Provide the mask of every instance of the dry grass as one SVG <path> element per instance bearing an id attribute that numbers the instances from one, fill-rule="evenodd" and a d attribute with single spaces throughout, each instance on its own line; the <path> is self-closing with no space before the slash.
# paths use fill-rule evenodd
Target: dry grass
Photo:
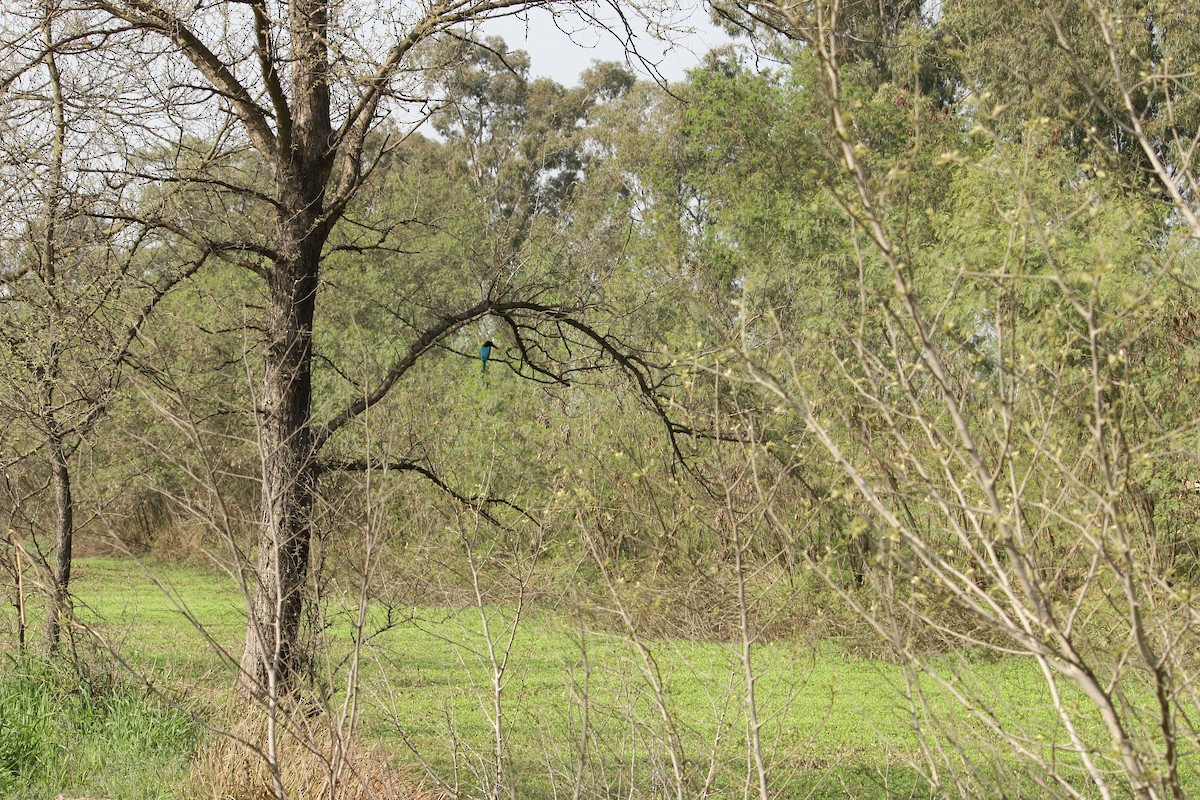
<path id="1" fill-rule="evenodd" d="M 320 715 L 313 718 L 297 717 L 278 727 L 275 749 L 279 780 L 285 797 L 294 800 L 445 800 L 444 795 L 424 788 L 412 769 L 392 766 L 386 753 L 355 738 L 348 740 L 338 734 Z M 273 800 L 277 795 L 267 756 L 267 725 L 265 715 L 260 709 L 248 715 L 243 707 L 230 712 L 231 721 L 222 734 L 215 734 L 195 755 L 187 789 L 190 797 L 218 800 Z"/>

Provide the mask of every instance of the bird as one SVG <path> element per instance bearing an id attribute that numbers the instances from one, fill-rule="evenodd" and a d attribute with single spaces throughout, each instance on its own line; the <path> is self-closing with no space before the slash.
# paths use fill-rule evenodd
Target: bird
<path id="1" fill-rule="evenodd" d="M 489 339 L 483 343 L 480 349 L 481 370 L 482 374 L 487 372 L 488 361 L 494 344 Z"/>

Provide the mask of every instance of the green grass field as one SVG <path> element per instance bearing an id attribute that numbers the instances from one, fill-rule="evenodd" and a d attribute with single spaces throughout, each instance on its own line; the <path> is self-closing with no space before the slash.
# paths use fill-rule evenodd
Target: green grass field
<path id="1" fill-rule="evenodd" d="M 186 772 L 186 761 L 202 730 L 188 715 L 135 687 L 145 679 L 173 698 L 187 697 L 186 711 L 201 719 L 226 705 L 244 629 L 244 604 L 232 578 L 212 569 L 96 558 L 79 561 L 75 581 L 79 616 L 138 677 L 111 695 L 121 701 L 84 713 L 77 699 L 38 695 L 14 677 L 0 688 L 5 740 L 6 797 L 55 797 L 55 790 L 117 798 L 169 797 Z M 664 701 L 691 780 L 699 787 L 711 773 L 715 797 L 742 796 L 747 775 L 744 677 L 735 646 L 693 641 L 645 641 L 650 661 L 623 634 L 582 630 L 567 611 L 543 605 L 528 610 L 517 630 L 500 697 L 506 748 L 505 780 L 519 798 L 551 798 L 574 775 L 586 745 L 585 796 L 653 796 L 665 792 L 667 726 L 650 690 L 650 673 L 664 686 Z M 757 646 L 754 657 L 759 715 L 774 788 L 782 797 L 924 797 L 931 793 L 911 764 L 920 763 L 920 738 L 906 696 L 904 674 L 892 663 L 853 657 L 835 647 L 776 641 Z M 491 667 L 477 608 L 370 609 L 359 663 L 361 732 L 403 764 L 424 761 L 440 779 L 473 796 L 491 779 Z M 971 691 L 997 708 L 1003 722 L 1049 742 L 1058 737 L 1042 680 L 1030 663 L 1009 659 L 971 663 Z M 354 633 L 352 603 L 334 601 L 321 630 L 330 656 L 316 670 L 327 684 L 327 700 L 337 708 L 345 701 Z M 927 681 L 922 686 L 938 721 L 967 733 L 965 754 L 985 782 L 1005 775 L 1005 758 L 991 759 L 983 729 Z M 58 759 L 42 784 L 32 785 L 23 755 L 13 719 L 36 720 L 40 714 L 55 731 L 37 739 L 48 753 L 90 753 L 86 758 Z M 512 608 L 487 609 L 493 640 L 502 639 L 512 620 Z M 1007 796 L 1038 796 L 1014 776 Z M 89 715 L 103 722 L 84 724 L 63 719 Z M 135 706 L 141 719 L 122 721 Z"/>

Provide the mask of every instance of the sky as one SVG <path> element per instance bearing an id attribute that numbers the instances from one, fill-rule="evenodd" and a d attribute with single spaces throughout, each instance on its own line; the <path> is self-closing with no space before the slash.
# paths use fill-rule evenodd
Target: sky
<path id="1" fill-rule="evenodd" d="M 510 50 L 527 50 L 531 59 L 531 73 L 535 76 L 550 77 L 567 86 L 577 84 L 580 73 L 596 61 L 616 61 L 628 63 L 641 77 L 653 79 L 655 70 L 667 81 L 679 81 L 687 70 L 697 65 L 709 50 L 729 41 L 728 37 L 712 24 L 703 3 L 697 0 L 669 0 L 670 7 L 658 13 L 653 23 L 635 15 L 631 9 L 626 11 L 638 53 L 654 67 L 627 58 L 624 46 L 614 35 L 583 19 L 574 11 L 552 11 L 540 8 L 515 16 L 488 22 L 480 31 L 484 36 L 502 36 Z M 588 7 L 605 26 L 619 29 L 617 15 L 608 5 Z M 655 36 L 651 28 L 661 30 L 667 41 Z"/>

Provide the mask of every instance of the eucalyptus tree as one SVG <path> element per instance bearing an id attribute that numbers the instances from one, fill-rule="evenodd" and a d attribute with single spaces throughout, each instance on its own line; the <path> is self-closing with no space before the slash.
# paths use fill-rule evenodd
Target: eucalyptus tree
<path id="1" fill-rule="evenodd" d="M 434 126 L 460 154 L 456 160 L 472 188 L 488 203 L 488 221 L 505 232 L 492 238 L 513 258 L 521 252 L 539 220 L 562 226 L 568 221 L 570 201 L 595 154 L 588 153 L 589 119 L 603 103 L 618 99 L 634 82 L 633 74 L 613 64 L 599 65 L 583 73 L 580 85 L 569 89 L 548 78 L 530 79 L 528 56 L 523 53 L 505 54 L 502 40 L 490 39 L 481 47 L 459 41 L 447 58 L 455 64 L 440 80 L 454 101 L 435 114 Z"/>
<path id="2" fill-rule="evenodd" d="M 1057 0 L 1017 3 L 958 0 L 944 3 L 940 29 L 941 47 L 952 52 L 963 77 L 963 91 L 1005 98 L 991 123 L 1007 136 L 1020 138 L 1025 120 L 1041 117 L 1053 119 L 1055 143 L 1072 149 L 1081 160 L 1097 160 L 1106 170 L 1121 173 L 1131 186 L 1143 191 L 1155 183 L 1155 160 L 1178 168 L 1180 159 L 1189 159 L 1197 122 L 1197 104 L 1187 83 L 1197 64 L 1195 7 L 1189 2 L 1161 0 L 1131 4 L 1100 2 L 1074 3 Z"/>

